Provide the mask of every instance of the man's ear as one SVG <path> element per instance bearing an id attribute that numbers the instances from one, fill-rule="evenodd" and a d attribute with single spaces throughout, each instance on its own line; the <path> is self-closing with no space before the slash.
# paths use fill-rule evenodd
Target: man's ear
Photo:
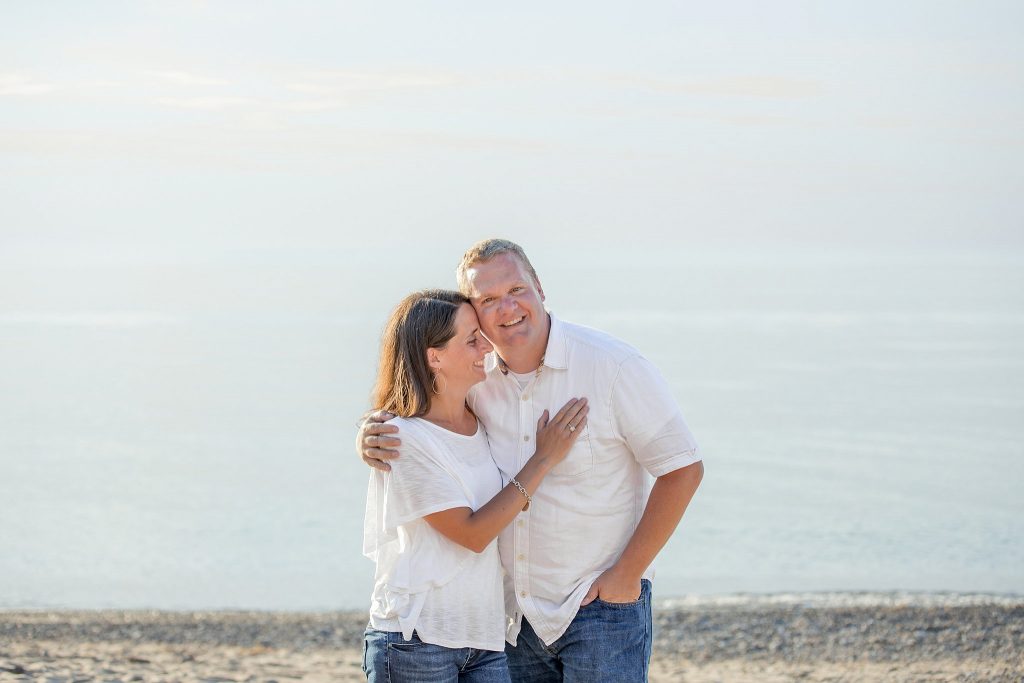
<path id="1" fill-rule="evenodd" d="M 538 278 L 535 278 L 535 283 L 540 296 L 542 302 L 546 302 L 546 299 L 543 288 Z"/>

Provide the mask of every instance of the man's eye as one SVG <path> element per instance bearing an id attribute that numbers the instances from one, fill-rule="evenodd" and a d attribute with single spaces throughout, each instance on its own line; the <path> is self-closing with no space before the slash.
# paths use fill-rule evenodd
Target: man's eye
<path id="1" fill-rule="evenodd" d="M 488 298 L 484 298 L 482 301 L 483 304 L 488 304 L 492 302 L 493 300 L 493 298 L 487 297 Z"/>
<path id="2" fill-rule="evenodd" d="M 519 293 L 525 289 L 522 287 L 515 287 L 510 291 L 513 293 Z"/>
<path id="3" fill-rule="evenodd" d="M 468 340 L 470 341 L 468 343 L 471 345 L 476 345 L 477 343 L 477 339 L 473 338 L 475 339 Z"/>

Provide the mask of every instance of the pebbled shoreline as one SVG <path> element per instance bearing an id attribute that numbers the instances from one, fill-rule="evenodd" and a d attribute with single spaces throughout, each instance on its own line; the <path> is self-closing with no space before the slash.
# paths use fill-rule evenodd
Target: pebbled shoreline
<path id="1" fill-rule="evenodd" d="M 880 604 L 834 603 L 821 607 L 821 601 L 796 597 L 788 600 L 755 598 L 749 600 L 656 602 L 651 681 L 869 681 L 900 680 L 955 681 L 1024 681 L 1024 600 L 1013 598 L 965 600 L 886 600 Z M 0 680 L 87 683 L 93 681 L 315 681 L 361 681 L 361 639 L 366 617 L 362 612 L 298 613 L 252 612 L 75 611 L 0 611 Z"/>

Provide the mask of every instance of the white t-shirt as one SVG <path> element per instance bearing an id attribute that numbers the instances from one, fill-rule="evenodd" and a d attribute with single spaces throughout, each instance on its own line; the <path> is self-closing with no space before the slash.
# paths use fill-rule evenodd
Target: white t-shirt
<path id="1" fill-rule="evenodd" d="M 552 416 L 572 397 L 588 398 L 588 422 L 565 459 L 552 469 L 532 496 L 533 502 L 498 538 L 507 581 L 508 642 L 515 644 L 523 615 L 543 641 L 550 645 L 566 631 L 595 579 L 617 561 L 636 528 L 645 509 L 654 478 L 702 460 L 700 452 L 669 387 L 659 371 L 633 347 L 600 331 L 562 321 L 551 313 L 551 328 L 542 367 L 523 384 L 510 373 L 506 375 L 493 352 L 486 361 L 487 379 L 471 389 L 468 403 L 486 426 L 495 461 L 505 476 L 517 474 L 534 452 L 537 420 L 546 408 Z M 650 567 L 643 576 L 653 577 Z"/>
<path id="2" fill-rule="evenodd" d="M 422 419 L 397 418 L 391 422 L 400 428 L 402 443 L 401 457 L 391 462 L 391 472 L 371 471 L 364 529 L 364 553 L 376 562 L 375 582 L 370 609 L 370 625 L 377 630 L 402 633 L 407 640 L 415 629 L 422 641 L 452 648 L 468 647 L 496 651 L 504 650 L 505 622 L 502 570 L 495 541 L 479 554 L 460 546 L 433 529 L 422 517 L 433 513 L 462 506 L 477 510 L 502 489 L 502 478 L 491 456 L 487 436 L 480 424 L 472 437 L 453 433 Z"/>

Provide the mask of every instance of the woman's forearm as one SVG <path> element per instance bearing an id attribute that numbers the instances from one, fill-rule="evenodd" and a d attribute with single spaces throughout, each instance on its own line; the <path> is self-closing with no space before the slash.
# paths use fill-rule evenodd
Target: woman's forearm
<path id="1" fill-rule="evenodd" d="M 519 489 L 510 482 L 489 501 L 475 512 L 467 507 L 449 509 L 426 516 L 425 520 L 436 530 L 451 540 L 477 553 L 482 552 L 490 543 L 526 506 L 527 500 Z M 515 477 L 531 496 L 535 493 L 544 477 L 554 465 L 553 459 L 542 453 L 535 453 Z"/>
<path id="2" fill-rule="evenodd" d="M 427 522 L 436 530 L 455 542 L 476 552 L 482 552 L 489 544 L 525 507 L 528 502 L 518 487 L 510 483 L 476 512 L 467 507 L 446 510 L 426 516 Z M 531 497 L 553 465 L 564 459 L 587 423 L 587 400 L 572 398 L 549 422 L 547 409 L 543 412 L 539 420 L 536 440 L 537 450 L 522 469 L 516 475 L 516 479 Z"/>

